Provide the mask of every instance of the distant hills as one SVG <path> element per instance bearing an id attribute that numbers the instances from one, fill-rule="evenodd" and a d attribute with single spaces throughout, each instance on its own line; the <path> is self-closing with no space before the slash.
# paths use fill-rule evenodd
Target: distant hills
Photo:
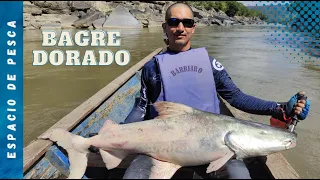
<path id="1" fill-rule="evenodd" d="M 290 6 L 282 5 L 276 5 L 254 6 L 247 6 L 248 9 L 256 10 L 261 12 L 263 14 L 268 18 L 267 22 L 272 23 L 280 23 L 278 24 L 288 25 L 293 28 L 294 31 L 301 32 L 307 32 L 318 33 L 320 32 L 319 27 L 319 22 L 314 18 L 317 17 L 320 10 L 320 1 L 295 1 L 290 3 Z M 313 11 L 308 11 L 310 7 Z"/>
<path id="2" fill-rule="evenodd" d="M 268 18 L 267 22 L 272 23 L 284 23 L 289 21 L 290 19 L 290 13 L 285 5 L 277 6 L 279 5 L 267 5 L 265 6 L 245 6 L 249 9 L 257 10 L 266 15 Z"/>

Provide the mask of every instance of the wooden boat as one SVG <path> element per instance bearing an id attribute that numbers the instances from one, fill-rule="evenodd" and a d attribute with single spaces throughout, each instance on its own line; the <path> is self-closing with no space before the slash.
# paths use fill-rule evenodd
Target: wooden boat
<path id="1" fill-rule="evenodd" d="M 163 50 L 161 47 L 150 54 L 117 78 L 103 88 L 71 112 L 50 128 L 63 128 L 75 134 L 87 137 L 90 133 L 94 133 L 98 132 L 103 123 L 107 119 L 111 119 L 118 123 L 122 122 L 126 117 L 134 106 L 136 97 L 139 97 L 140 83 L 139 73 L 144 64 L 154 56 Z M 69 163 L 67 157 L 67 153 L 62 149 L 49 141 L 41 140 L 35 140 L 24 148 L 24 179 L 57 179 L 66 178 L 69 174 Z M 253 178 L 286 179 L 297 179 L 299 176 L 286 160 L 280 152 L 263 158 L 262 157 L 252 158 L 245 161 Z M 92 178 L 110 178 L 121 179 L 126 169 L 135 156 L 129 156 L 116 168 L 112 170 L 107 170 L 99 155 L 90 152 L 87 170 L 83 179 Z M 220 98 L 221 102 L 221 109 L 224 114 L 236 117 L 242 119 L 250 119 L 249 115 L 230 106 L 227 102 Z M 191 168 L 185 167 L 178 170 L 172 179 L 191 178 L 196 179 L 200 177 Z M 215 179 L 223 178 L 227 177 L 226 173 L 222 170 L 217 173 Z"/>

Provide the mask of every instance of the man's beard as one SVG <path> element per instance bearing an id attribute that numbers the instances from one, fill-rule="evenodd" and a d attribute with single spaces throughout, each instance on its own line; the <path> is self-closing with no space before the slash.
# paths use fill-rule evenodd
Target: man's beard
<path id="1" fill-rule="evenodd" d="M 187 43 L 188 42 L 184 39 L 176 39 L 174 43 L 176 45 L 181 46 L 185 46 Z"/>

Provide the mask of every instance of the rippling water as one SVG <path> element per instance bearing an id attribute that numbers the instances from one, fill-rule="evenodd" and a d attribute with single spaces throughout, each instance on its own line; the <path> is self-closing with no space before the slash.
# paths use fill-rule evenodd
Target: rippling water
<path id="1" fill-rule="evenodd" d="M 295 49 L 285 42 L 281 48 L 275 48 L 275 40 L 267 39 L 268 33 L 268 28 L 249 26 L 234 26 L 232 27 L 198 27 L 192 41 L 193 47 L 206 47 L 210 55 L 220 61 L 238 87 L 245 93 L 267 100 L 280 101 L 286 101 L 298 91 L 305 90 L 311 103 L 311 109 L 307 120 L 298 124 L 297 131 L 299 135 L 297 147 L 284 153 L 288 160 L 302 178 L 319 178 L 320 168 L 320 123 L 320 69 L 315 66 L 304 66 L 304 62 L 299 62 L 287 53 Z M 25 31 L 25 62 L 24 66 L 25 78 L 25 123 L 24 127 L 25 145 L 35 138 L 111 81 L 137 62 L 156 49 L 163 46 L 161 27 L 139 31 L 125 30 L 121 32 L 122 39 L 121 49 L 126 49 L 131 53 L 131 61 L 129 66 L 121 67 L 114 65 L 106 67 L 80 66 L 60 66 L 56 67 L 49 65 L 34 67 L 32 63 L 32 50 L 41 49 L 41 36 L 40 31 Z M 260 122 L 269 123 L 269 116 L 251 115 L 254 119 Z M 319 50 L 315 45 L 313 49 L 313 59 L 317 57 Z M 77 48 L 82 55 L 87 48 Z M 106 47 L 114 52 L 120 49 Z M 55 48 L 46 48 L 48 52 Z M 90 50 L 98 50 L 98 48 L 90 48 Z M 303 41 L 308 44 L 308 39 Z M 315 38 L 313 42 L 318 42 Z"/>

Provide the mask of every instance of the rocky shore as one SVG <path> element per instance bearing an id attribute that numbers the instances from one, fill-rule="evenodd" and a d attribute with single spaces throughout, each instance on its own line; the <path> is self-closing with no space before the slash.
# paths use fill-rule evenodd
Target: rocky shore
<path id="1" fill-rule="evenodd" d="M 164 20 L 165 11 L 174 1 L 150 1 L 146 2 L 134 1 L 61 1 L 24 1 L 24 29 L 62 28 L 63 29 L 75 28 L 88 29 L 99 29 L 103 28 L 106 21 L 112 12 L 117 7 L 122 6 L 129 12 L 140 22 L 143 27 L 148 27 L 161 26 Z M 213 10 L 208 11 L 204 9 L 199 9 L 192 7 L 193 9 L 197 26 L 212 26 L 216 25 L 219 26 L 240 25 L 261 24 L 265 23 L 258 18 L 236 17 L 229 17 L 223 12 L 217 12 Z"/>

